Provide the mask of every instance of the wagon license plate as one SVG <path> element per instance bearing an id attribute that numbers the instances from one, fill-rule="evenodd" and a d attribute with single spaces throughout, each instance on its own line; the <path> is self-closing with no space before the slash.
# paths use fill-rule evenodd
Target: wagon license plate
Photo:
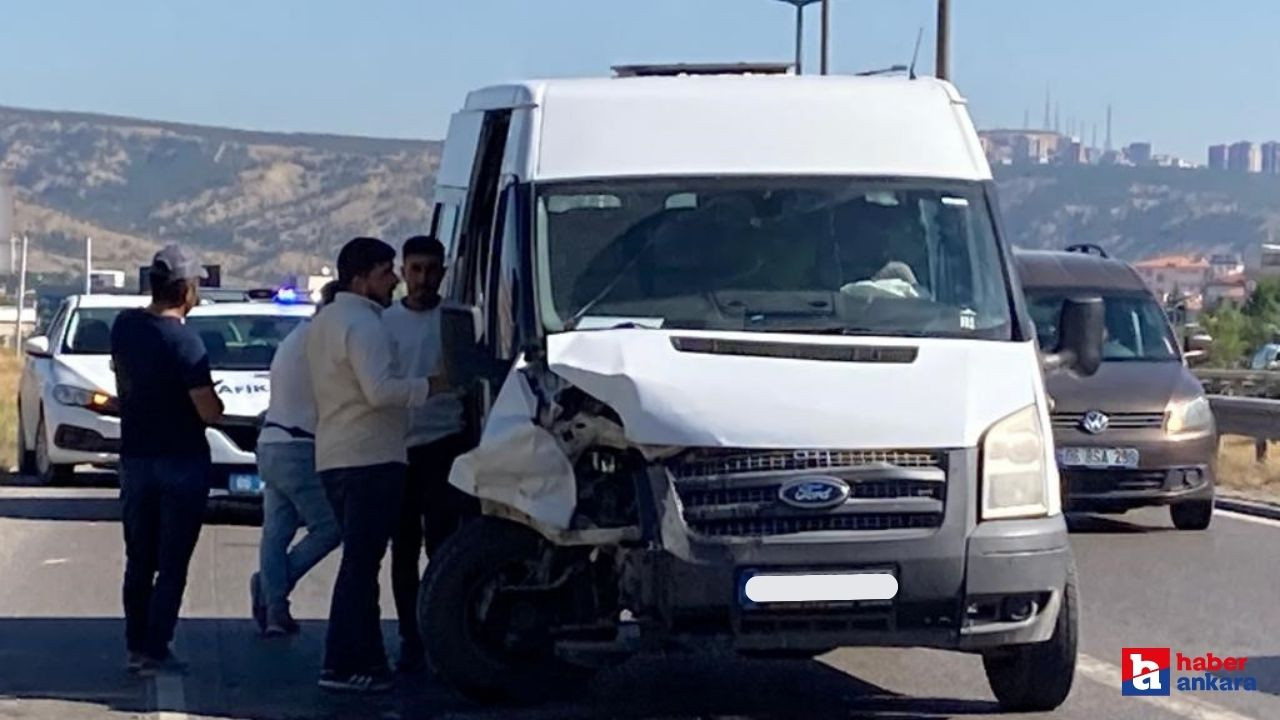
<path id="1" fill-rule="evenodd" d="M 1058 449 L 1058 462 L 1061 467 L 1114 468 L 1131 469 L 1139 466 L 1139 451 L 1134 448 L 1119 448 L 1067 447 Z"/>

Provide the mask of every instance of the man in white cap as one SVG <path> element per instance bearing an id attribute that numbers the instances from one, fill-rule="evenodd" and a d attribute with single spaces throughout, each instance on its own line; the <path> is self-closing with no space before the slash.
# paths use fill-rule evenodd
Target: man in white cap
<path id="1" fill-rule="evenodd" d="M 207 273 L 194 257 L 174 244 L 156 253 L 149 271 L 152 301 L 146 309 L 126 310 L 114 322 L 111 335 L 112 364 L 116 376 L 121 422 L 121 496 L 126 558 L 123 593 L 130 672 L 185 672 L 185 666 L 170 649 L 184 593 L 189 563 L 200 533 L 209 490 L 210 451 L 205 436 L 205 426 L 220 419 L 224 407 L 215 392 L 206 351 L 199 335 L 185 325 L 185 316 L 198 302 L 198 281 Z"/>

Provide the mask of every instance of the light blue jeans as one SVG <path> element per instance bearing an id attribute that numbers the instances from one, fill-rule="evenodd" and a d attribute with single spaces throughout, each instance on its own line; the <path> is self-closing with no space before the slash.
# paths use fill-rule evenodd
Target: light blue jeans
<path id="1" fill-rule="evenodd" d="M 288 610 L 288 596 L 300 579 L 340 544 L 341 535 L 338 523 L 322 482 L 315 471 L 314 446 L 312 442 L 263 443 L 257 447 L 258 466 L 263 482 L 264 517 L 261 542 L 259 571 L 264 600 L 269 608 L 275 611 Z M 290 548 L 299 529 L 306 526 L 306 536 Z"/>

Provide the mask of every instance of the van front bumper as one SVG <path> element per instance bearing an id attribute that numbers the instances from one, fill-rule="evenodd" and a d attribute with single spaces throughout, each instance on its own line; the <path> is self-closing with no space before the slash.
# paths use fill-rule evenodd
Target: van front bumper
<path id="1" fill-rule="evenodd" d="M 623 589 L 643 606 L 655 608 L 672 635 L 697 637 L 688 644 L 721 643 L 743 652 L 815 651 L 854 646 L 904 646 L 967 650 L 1046 641 L 1052 636 L 1072 558 L 1063 516 L 974 523 L 975 483 L 964 479 L 977 467 L 972 453 L 954 452 L 948 474 L 956 477 L 940 528 L 794 534 L 751 538 L 706 538 L 689 531 L 673 504 L 661 512 L 664 547 L 631 552 L 628 577 L 640 580 Z M 756 605 L 744 597 L 745 578 L 755 574 L 891 572 L 897 580 L 897 595 L 890 601 Z M 662 504 L 661 489 L 666 477 L 650 480 Z"/>

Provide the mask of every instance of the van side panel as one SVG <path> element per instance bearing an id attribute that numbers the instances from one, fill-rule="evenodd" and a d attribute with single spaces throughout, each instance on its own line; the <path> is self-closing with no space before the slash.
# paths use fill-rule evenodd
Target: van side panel
<path id="1" fill-rule="evenodd" d="M 450 125 L 436 181 L 437 186 L 466 189 L 469 184 L 484 116 L 483 112 L 462 111 L 453 115 Z"/>

